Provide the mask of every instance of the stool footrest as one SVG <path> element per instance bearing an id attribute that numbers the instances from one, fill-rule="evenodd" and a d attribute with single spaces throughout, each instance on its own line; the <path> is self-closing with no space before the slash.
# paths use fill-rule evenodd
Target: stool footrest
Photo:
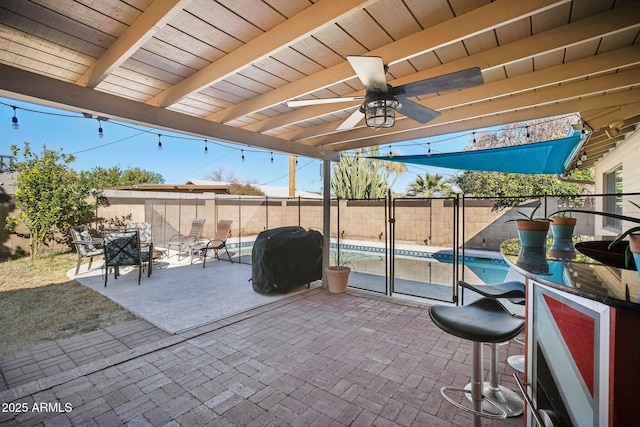
<path id="1" fill-rule="evenodd" d="M 492 413 L 481 411 L 483 410 L 478 411 L 474 409 L 468 407 L 452 399 L 447 393 L 449 391 L 454 391 L 464 393 L 466 394 L 469 393 L 469 389 L 455 387 L 451 386 L 443 386 L 440 390 L 441 394 L 447 401 L 455 406 L 460 409 L 468 413 L 491 419 L 503 419 L 507 418 L 507 412 L 495 402 L 483 395 L 482 399 L 496 408 L 500 412 L 497 414 Z"/>

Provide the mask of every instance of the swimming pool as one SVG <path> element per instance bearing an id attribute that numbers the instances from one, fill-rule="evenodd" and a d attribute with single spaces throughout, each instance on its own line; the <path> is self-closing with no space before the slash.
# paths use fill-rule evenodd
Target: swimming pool
<path id="1" fill-rule="evenodd" d="M 394 266 L 394 293 L 446 301 L 452 300 L 454 277 L 454 256 L 451 250 L 440 250 L 432 252 L 426 250 L 401 248 L 395 250 Z M 340 254 L 352 269 L 348 286 L 382 293 L 387 293 L 389 275 L 385 248 L 362 245 L 341 244 Z M 460 269 L 459 278 L 476 285 L 502 283 L 511 271 L 509 266 L 498 253 L 475 251 L 473 255 L 464 255 L 464 270 Z M 335 259 L 336 246 L 332 244 L 332 260 Z M 462 264 L 462 255 L 457 258 Z"/>
<path id="2" fill-rule="evenodd" d="M 394 293 L 425 298 L 450 301 L 452 297 L 454 278 L 454 257 L 451 250 L 441 250 L 431 251 L 418 248 L 404 248 L 395 248 L 394 281 Z M 361 243 L 340 243 L 341 258 L 352 270 L 349 281 L 351 287 L 382 293 L 387 293 L 389 285 L 389 268 L 386 256 L 387 248 Z M 460 270 L 459 278 L 475 285 L 502 283 L 510 272 L 510 268 L 499 254 L 486 251 L 473 251 L 472 255 L 464 255 L 464 270 Z M 230 244 L 229 248 L 245 258 L 249 264 L 253 241 L 246 241 L 239 245 Z M 337 248 L 336 243 L 331 243 L 330 256 L 333 264 L 336 258 Z M 458 262 L 462 262 L 461 255 Z"/>

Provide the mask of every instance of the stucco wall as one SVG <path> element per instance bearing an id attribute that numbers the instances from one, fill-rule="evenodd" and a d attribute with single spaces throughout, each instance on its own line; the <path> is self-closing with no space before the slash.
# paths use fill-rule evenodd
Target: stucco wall
<path id="1" fill-rule="evenodd" d="M 612 151 L 595 164 L 596 193 L 600 194 L 605 193 L 604 180 L 605 175 L 622 166 L 623 176 L 623 193 L 636 193 L 640 192 L 640 169 L 638 166 L 640 163 L 640 130 L 636 130 L 635 132 L 628 136 Z M 627 198 L 623 199 L 623 214 L 631 216 L 640 217 L 640 211 L 628 201 L 631 200 L 640 204 L 640 196 L 632 196 Z M 596 220 L 595 229 L 596 235 L 608 236 L 617 234 L 616 230 L 608 229 L 602 227 L 602 220 L 598 218 Z M 603 205 L 601 200 L 596 200 L 596 210 L 603 210 Z M 623 224 L 623 229 L 628 228 L 631 224 Z"/>

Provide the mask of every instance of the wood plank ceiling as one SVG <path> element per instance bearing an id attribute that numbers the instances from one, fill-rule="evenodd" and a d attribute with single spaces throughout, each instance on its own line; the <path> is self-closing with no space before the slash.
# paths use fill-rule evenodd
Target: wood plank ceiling
<path id="1" fill-rule="evenodd" d="M 22 0 L 0 2 L 0 95 L 198 136 L 316 158 L 337 160 L 339 151 L 403 141 L 576 112 L 594 132 L 586 146 L 589 155 L 582 167 L 591 166 L 635 128 L 640 120 L 640 1 L 618 0 L 248 0 Z M 393 128 L 375 130 L 360 122 L 353 130 L 335 130 L 361 103 L 357 101 L 289 108 L 287 100 L 364 95 L 364 87 L 345 58 L 349 55 L 379 55 L 389 67 L 387 82 L 395 86 L 472 67 L 481 67 L 484 85 L 411 99 L 442 114 L 424 125 L 399 114 Z"/>

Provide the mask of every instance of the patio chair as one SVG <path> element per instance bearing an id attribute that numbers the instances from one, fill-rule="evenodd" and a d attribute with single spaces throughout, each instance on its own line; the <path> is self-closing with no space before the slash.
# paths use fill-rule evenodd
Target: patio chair
<path id="1" fill-rule="evenodd" d="M 180 260 L 180 255 L 183 251 L 199 241 L 201 236 L 204 225 L 206 219 L 193 219 L 190 231 L 188 235 L 178 234 L 172 235 L 167 244 L 167 256 L 170 256 L 170 251 L 171 247 L 177 247 L 178 253 L 178 260 Z"/>
<path id="2" fill-rule="evenodd" d="M 105 287 L 106 287 L 111 266 L 114 270 L 114 278 L 117 279 L 119 274 L 119 267 L 124 266 L 138 266 L 138 286 L 140 283 L 143 269 L 146 263 L 148 270 L 148 278 L 152 273 L 152 263 L 153 243 L 146 249 L 141 251 L 140 234 L 139 229 L 118 229 L 114 230 L 105 230 L 103 236 L 103 245 L 105 260 Z"/>
<path id="3" fill-rule="evenodd" d="M 94 239 L 91 235 L 87 226 L 88 225 L 80 225 L 76 226 L 71 226 L 69 231 L 71 238 L 71 242 L 75 247 L 78 257 L 77 265 L 75 275 L 78 275 L 81 263 L 83 258 L 89 258 L 89 262 L 88 269 L 90 269 L 92 264 L 93 258 L 97 256 L 102 256 L 104 252 L 102 248 L 96 248 L 97 244 L 101 243 L 100 239 Z"/>
<path id="4" fill-rule="evenodd" d="M 217 224 L 215 236 L 204 245 L 199 245 L 193 248 L 198 251 L 203 260 L 203 268 L 205 267 L 207 254 L 208 250 L 214 250 L 215 258 L 219 260 L 218 251 L 222 249 L 226 250 L 229 262 L 234 263 L 229 253 L 226 243 L 227 239 L 231 236 L 231 225 L 234 220 L 219 220 Z"/>
<path id="5" fill-rule="evenodd" d="M 152 230 L 150 222 L 134 222 L 126 225 L 126 229 L 139 229 L 141 248 L 143 250 L 147 250 L 152 244 Z"/>

